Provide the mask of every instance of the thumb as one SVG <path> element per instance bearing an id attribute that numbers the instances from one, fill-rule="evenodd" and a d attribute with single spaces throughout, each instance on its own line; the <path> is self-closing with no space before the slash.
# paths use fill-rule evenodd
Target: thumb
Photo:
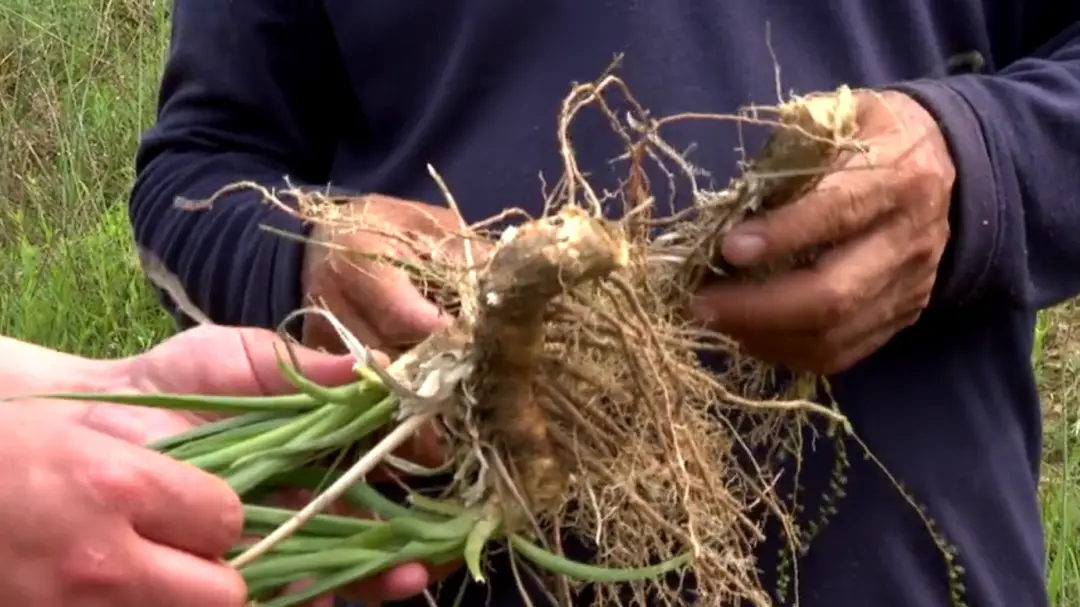
<path id="1" fill-rule="evenodd" d="M 735 227 L 723 240 L 721 252 L 725 260 L 736 266 L 744 267 L 779 262 L 817 246 L 833 244 L 846 241 L 866 229 L 892 208 L 890 198 L 886 192 L 880 190 L 884 185 L 880 177 L 869 170 L 857 170 L 860 159 L 852 157 L 838 171 L 826 177 L 811 191 L 802 198 L 770 211 L 763 217 L 749 219 Z"/>

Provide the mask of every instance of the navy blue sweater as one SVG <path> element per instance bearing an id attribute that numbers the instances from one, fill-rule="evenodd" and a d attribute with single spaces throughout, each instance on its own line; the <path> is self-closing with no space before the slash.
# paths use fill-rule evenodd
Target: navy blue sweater
<path id="1" fill-rule="evenodd" d="M 236 193 L 203 214 L 173 209 L 174 197 L 199 198 L 240 179 L 281 186 L 284 181 L 441 202 L 424 166 L 430 162 L 444 175 L 470 220 L 489 216 L 509 204 L 538 209 L 541 171 L 550 184 L 559 174 L 554 128 L 557 109 L 571 82 L 591 80 L 623 52 L 622 75 L 652 112 L 731 111 L 744 103 L 775 103 L 773 68 L 765 37 L 767 22 L 785 90 L 805 93 L 847 83 L 862 86 L 898 85 L 921 100 L 942 123 L 959 170 L 949 246 L 931 307 L 919 322 L 871 357 L 833 380 L 835 395 L 871 448 L 921 502 L 959 552 L 971 606 L 1038 607 L 1046 605 L 1044 547 L 1036 496 L 1041 438 L 1040 405 L 1029 360 L 1035 312 L 1080 291 L 1080 4 L 1058 0 L 674 0 L 462 0 L 447 2 L 358 2 L 347 0 L 175 0 L 172 41 L 162 86 L 158 122 L 142 140 L 130 210 L 136 238 L 177 274 L 196 304 L 220 323 L 272 326 L 299 305 L 300 245 L 260 230 L 260 224 L 298 232 L 305 228 L 248 193 Z M 798 568 L 804 607 L 934 607 L 948 605 L 944 563 L 915 515 L 876 469 L 853 455 L 847 497 Z M 582 163 L 602 185 L 612 186 L 625 167 L 608 164 L 618 145 L 598 115 L 585 115 L 573 132 Z M 697 143 L 693 158 L 723 182 L 737 159 L 734 128 L 697 126 L 671 136 L 681 146 Z M 476 589 L 464 604 L 517 605 L 515 583 L 503 567 L 491 587 Z M 985 73 L 936 77 L 951 56 L 977 50 L 988 61 Z M 809 453 L 807 490 L 826 482 L 827 466 Z"/>

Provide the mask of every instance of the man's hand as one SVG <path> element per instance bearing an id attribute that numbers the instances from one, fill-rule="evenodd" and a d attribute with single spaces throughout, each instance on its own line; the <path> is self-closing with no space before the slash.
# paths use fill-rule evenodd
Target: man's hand
<path id="1" fill-rule="evenodd" d="M 219 559 L 239 539 L 244 515 L 238 498 L 222 480 L 178 462 L 47 413 L 47 404 L 37 407 L 8 405 L 0 409 L 0 593 L 7 604 L 47 607 L 141 607 L 154 604 L 163 607 L 244 606 L 246 590 L 242 578 Z"/>
<path id="2" fill-rule="evenodd" d="M 342 210 L 346 221 L 336 220 L 334 226 L 316 225 L 306 256 L 303 286 L 306 300 L 323 303 L 364 345 L 398 355 L 450 324 L 453 320 L 421 291 L 407 272 L 391 264 L 428 263 L 465 264 L 462 218 L 448 208 L 372 194 L 344 203 Z M 459 567 L 457 562 L 437 567 L 408 565 L 347 590 L 344 594 L 360 600 L 366 605 L 375 605 L 387 600 L 403 600 L 420 593 L 429 581 L 441 579 Z M 437 433 L 422 432 L 400 455 L 420 464 L 435 467 L 444 460 Z M 303 340 L 306 345 L 340 352 L 341 344 L 335 331 L 322 318 L 311 316 L 304 323 Z M 473 262 L 482 262 L 489 249 L 486 243 L 475 240 L 469 244 Z M 345 508 L 338 514 L 365 515 Z M 336 227 L 348 223 L 350 228 Z"/>
<path id="3" fill-rule="evenodd" d="M 829 373 L 844 371 L 881 347 L 897 333 L 915 322 L 928 302 L 949 233 L 948 212 L 956 172 L 945 141 L 931 115 L 914 100 L 898 92 L 861 93 L 859 100 L 860 139 L 871 146 L 871 154 L 845 156 L 840 170 L 828 176 L 806 197 L 757 219 L 748 220 L 730 233 L 721 247 L 724 258 L 734 266 L 747 267 L 783 260 L 817 245 L 833 245 L 811 267 L 787 272 L 758 284 L 723 282 L 702 289 L 692 307 L 700 319 L 740 341 L 750 354 L 793 369 Z"/>
<path id="4" fill-rule="evenodd" d="M 365 345 L 396 354 L 407 349 L 449 324 L 450 319 L 418 289 L 407 272 L 391 263 L 446 263 L 452 260 L 460 262 L 463 248 L 461 219 L 451 209 L 376 195 L 357 198 L 342 204 L 343 219 L 335 219 L 334 225 L 316 225 L 306 256 L 303 286 L 307 300 L 320 301 Z M 340 351 L 341 343 L 333 331 L 322 318 L 311 317 L 304 322 L 304 344 Z M 474 253 L 482 256 L 484 248 L 477 246 Z"/>

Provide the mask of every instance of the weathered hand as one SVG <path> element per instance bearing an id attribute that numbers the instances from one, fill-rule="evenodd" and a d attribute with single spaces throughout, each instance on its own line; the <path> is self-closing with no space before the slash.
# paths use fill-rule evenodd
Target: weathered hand
<path id="1" fill-rule="evenodd" d="M 448 208 L 372 194 L 342 204 L 343 213 L 352 220 L 348 229 L 326 225 L 316 225 L 306 256 L 303 286 L 307 300 L 322 303 L 365 345 L 393 354 L 399 354 L 451 323 L 452 319 L 426 297 L 405 271 L 373 257 L 383 256 L 395 261 L 409 263 L 463 263 L 465 250 L 460 217 Z M 409 598 L 421 592 L 428 582 L 441 579 L 459 567 L 458 562 L 440 566 L 409 565 L 347 590 L 343 594 L 361 600 L 365 605 Z M 421 432 L 399 455 L 426 466 L 438 466 L 444 459 L 437 433 Z M 341 343 L 335 331 L 321 317 L 309 316 L 304 323 L 303 340 L 305 344 L 333 351 L 341 351 Z M 489 249 L 483 242 L 474 241 L 469 245 L 474 262 L 482 260 Z M 339 514 L 366 515 L 343 507 Z"/>
<path id="2" fill-rule="evenodd" d="M 460 258 L 463 248 L 461 219 L 448 208 L 371 194 L 341 204 L 343 218 L 332 225 L 318 224 L 306 254 L 303 288 L 308 300 L 325 302 L 326 307 L 366 345 L 392 353 L 403 351 L 450 323 L 450 318 L 422 293 L 407 272 L 374 256 L 405 263 L 445 262 Z M 304 344 L 340 351 L 340 341 L 329 325 L 318 317 L 309 317 L 304 324 Z M 483 247 L 475 246 L 476 255 L 483 255 Z"/>
<path id="3" fill-rule="evenodd" d="M 846 370 L 888 342 L 899 331 L 913 324 L 927 305 L 949 234 L 948 211 L 956 172 L 943 136 L 929 113 L 914 100 L 898 92 L 860 93 L 858 103 L 860 138 L 872 148 L 869 154 L 853 154 L 842 159 L 842 170 L 827 176 L 813 192 L 796 202 L 738 226 L 724 241 L 721 253 L 732 266 L 748 267 L 784 260 L 818 245 L 832 245 L 808 268 L 786 272 L 759 283 L 724 281 L 701 290 L 692 309 L 701 320 L 739 340 L 750 354 L 793 369 L 829 373 Z"/>

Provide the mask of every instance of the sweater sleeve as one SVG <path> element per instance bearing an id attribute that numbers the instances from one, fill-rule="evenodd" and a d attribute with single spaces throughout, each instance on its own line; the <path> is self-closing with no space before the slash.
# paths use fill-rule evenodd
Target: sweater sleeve
<path id="1" fill-rule="evenodd" d="M 1038 50 L 991 75 L 966 75 L 904 83 L 891 87 L 907 93 L 924 105 L 939 121 L 957 167 L 957 179 L 951 211 L 952 236 L 941 266 L 931 305 L 955 306 L 989 297 L 1027 308 L 1045 308 L 1080 293 L 1080 43 L 1080 21 L 1071 25 Z"/>
<path id="2" fill-rule="evenodd" d="M 136 179 L 128 205 L 136 243 L 155 257 L 175 277 L 194 305 L 219 324 L 273 327 L 300 304 L 303 243 L 263 228 L 303 235 L 307 227 L 288 212 L 269 206 L 257 192 L 247 190 L 225 195 L 206 211 L 177 208 L 176 199 L 204 200 L 224 186 L 248 180 L 270 188 L 323 184 L 328 178 L 332 154 L 345 110 L 340 105 L 349 99 L 338 54 L 329 45 L 332 37 L 317 2 L 286 0 L 174 0 L 170 48 L 160 87 L 157 123 L 144 134 L 136 159 Z"/>

